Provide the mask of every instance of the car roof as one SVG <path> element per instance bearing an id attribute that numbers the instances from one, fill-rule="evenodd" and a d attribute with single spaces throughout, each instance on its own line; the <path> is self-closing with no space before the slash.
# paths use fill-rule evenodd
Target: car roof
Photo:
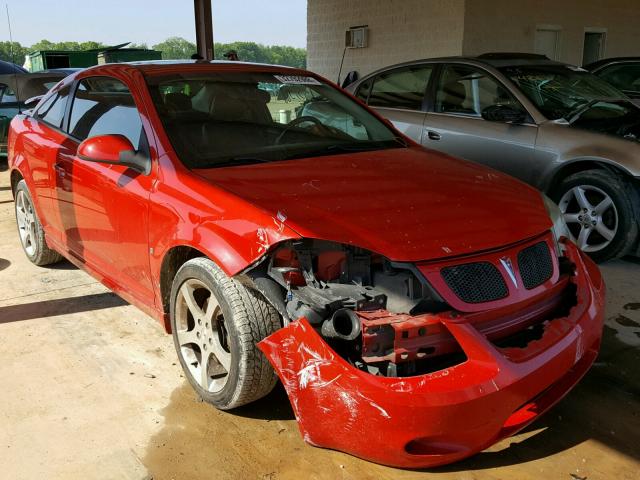
<path id="1" fill-rule="evenodd" d="M 388 66 L 377 70 L 361 78 L 367 78 L 388 70 L 406 66 L 416 65 L 433 62 L 439 63 L 458 62 L 489 66 L 497 68 L 524 66 L 565 66 L 569 64 L 548 59 L 545 55 L 500 52 L 496 53 L 489 53 L 476 56 L 458 56 L 438 57 L 415 60 L 400 63 Z"/>
<path id="2" fill-rule="evenodd" d="M 181 72 L 209 70 L 214 71 L 219 70 L 231 71 L 262 72 L 267 71 L 271 72 L 284 71 L 291 74 L 298 73 L 302 73 L 309 74 L 306 70 L 285 66 L 257 63 L 236 61 L 206 60 L 187 60 L 160 60 L 140 61 L 117 63 L 111 63 L 94 66 L 82 71 L 83 72 L 117 68 L 130 69 L 132 68 L 140 71 L 144 74 L 154 75 L 159 74 L 169 74 Z"/>
<path id="3" fill-rule="evenodd" d="M 58 72 L 39 72 L 37 73 L 24 73 L 0 75 L 0 83 L 7 85 L 14 91 L 18 101 L 24 101 L 32 97 L 45 94 L 48 89 L 44 84 L 47 83 L 56 83 L 65 78 L 65 74 Z"/>
<path id="4" fill-rule="evenodd" d="M 584 66 L 585 69 L 589 70 L 593 70 L 609 64 L 612 64 L 622 62 L 640 62 L 640 57 L 613 57 L 605 59 L 599 60 Z"/>

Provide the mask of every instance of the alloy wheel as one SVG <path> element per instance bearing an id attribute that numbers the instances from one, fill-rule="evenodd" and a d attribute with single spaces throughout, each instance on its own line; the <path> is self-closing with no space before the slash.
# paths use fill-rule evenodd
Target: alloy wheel
<path id="1" fill-rule="evenodd" d="M 606 192 L 599 188 L 591 185 L 578 185 L 567 191 L 560 200 L 559 205 L 571 234 L 578 247 L 585 252 L 595 252 L 606 248 L 615 238 L 619 224 L 618 212 L 612 199 Z"/>
<path id="2" fill-rule="evenodd" d="M 202 389 L 210 393 L 216 393 L 223 389 L 227 382 L 232 362 L 232 358 L 228 342 L 228 337 L 221 308 L 214 294 L 204 283 L 196 279 L 188 279 L 180 287 L 176 301 L 176 333 L 179 346 L 179 352 L 183 359 L 189 373 Z"/>
<path id="3" fill-rule="evenodd" d="M 30 200 L 27 196 L 24 191 L 20 190 L 17 194 L 16 199 L 16 216 L 21 243 L 27 254 L 31 257 L 36 253 L 36 220 L 33 206 Z"/>

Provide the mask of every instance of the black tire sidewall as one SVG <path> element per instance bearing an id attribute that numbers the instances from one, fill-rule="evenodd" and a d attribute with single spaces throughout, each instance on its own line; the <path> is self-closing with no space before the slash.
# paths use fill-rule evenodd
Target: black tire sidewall
<path id="1" fill-rule="evenodd" d="M 574 174 L 566 178 L 552 194 L 553 199 L 557 204 L 565 193 L 576 186 L 586 185 L 597 187 L 606 193 L 613 200 L 618 216 L 618 229 L 614 238 L 608 246 L 596 252 L 587 252 L 592 259 L 599 263 L 617 257 L 625 255 L 634 244 L 637 238 L 638 226 L 636 218 L 637 204 L 637 195 L 626 181 L 618 175 L 604 170 L 591 170 Z"/>
<path id="2" fill-rule="evenodd" d="M 199 396 L 204 400 L 222 409 L 231 403 L 238 386 L 239 376 L 239 365 L 243 360 L 243 355 L 238 342 L 238 334 L 233 317 L 233 311 L 228 302 L 223 288 L 212 274 L 204 268 L 194 264 L 185 264 L 177 273 L 173 283 L 171 294 L 170 313 L 171 317 L 170 321 L 174 343 L 178 357 L 186 377 Z M 214 294 L 222 310 L 227 331 L 229 348 L 231 352 L 231 365 L 226 384 L 220 392 L 212 393 L 204 390 L 197 381 L 190 373 L 181 353 L 176 331 L 175 301 L 180 287 L 187 279 L 196 279 L 204 283 Z"/>

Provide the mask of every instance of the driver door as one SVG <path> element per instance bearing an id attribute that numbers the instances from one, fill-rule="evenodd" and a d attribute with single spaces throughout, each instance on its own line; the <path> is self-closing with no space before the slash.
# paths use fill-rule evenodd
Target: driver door
<path id="1" fill-rule="evenodd" d="M 492 167 L 529 182 L 532 174 L 532 164 L 538 128 L 533 122 L 518 125 L 484 120 L 481 115 L 483 109 L 496 104 L 507 104 L 511 107 L 524 110 L 524 108 L 499 81 L 484 70 L 471 66 L 459 64 L 445 64 L 442 68 L 437 84 L 433 110 L 426 114 L 421 142 L 426 147 Z"/>
<path id="2" fill-rule="evenodd" d="M 56 178 L 56 188 L 55 192 L 62 228 L 62 236 L 68 250 L 75 256 L 106 277 L 107 281 L 114 283 L 113 289 L 123 288 L 147 304 L 154 296 L 150 273 L 148 238 L 148 201 L 153 181 L 153 173 L 147 177 L 124 166 L 85 161 L 77 156 L 77 149 L 80 143 L 87 138 L 99 135 L 116 134 L 125 135 L 136 149 L 149 156 L 150 150 L 139 112 L 133 96 L 127 85 L 115 78 L 103 76 L 83 78 L 78 84 L 74 94 L 68 120 L 69 143 L 64 155 L 58 155 L 55 166 Z"/>

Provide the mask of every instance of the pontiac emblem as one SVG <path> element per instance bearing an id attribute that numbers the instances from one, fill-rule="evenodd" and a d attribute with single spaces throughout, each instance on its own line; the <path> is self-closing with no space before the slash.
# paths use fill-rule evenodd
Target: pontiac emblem
<path id="1" fill-rule="evenodd" d="M 518 288 L 518 283 L 515 274 L 513 265 L 511 259 L 507 257 L 502 257 L 501 259 L 500 257 L 500 262 L 506 271 L 515 288 Z"/>

